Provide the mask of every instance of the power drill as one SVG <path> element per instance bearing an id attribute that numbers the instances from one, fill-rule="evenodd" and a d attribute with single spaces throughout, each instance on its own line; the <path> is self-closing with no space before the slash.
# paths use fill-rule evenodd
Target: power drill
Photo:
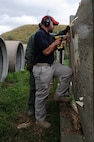
<path id="1" fill-rule="evenodd" d="M 60 45 L 57 46 L 58 51 L 59 49 L 63 49 L 65 45 L 65 41 L 63 40 L 64 36 L 65 35 L 58 35 L 54 37 L 56 38 L 55 39 L 61 38 L 61 42 L 62 41 Z"/>

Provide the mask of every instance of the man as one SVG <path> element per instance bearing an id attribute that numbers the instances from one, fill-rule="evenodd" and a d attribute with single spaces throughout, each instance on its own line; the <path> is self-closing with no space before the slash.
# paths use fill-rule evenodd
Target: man
<path id="1" fill-rule="evenodd" d="M 27 46 L 25 54 L 25 62 L 27 70 L 30 72 L 30 82 L 29 80 L 30 86 L 29 96 L 28 103 L 28 114 L 27 112 L 28 116 L 30 116 L 31 117 L 35 115 L 35 90 L 36 92 L 35 85 L 35 81 L 32 70 L 33 68 L 33 64 L 32 63 L 33 57 L 34 43 L 34 39 L 35 33 L 34 33 L 32 34 L 31 34 L 28 40 Z M 51 34 L 53 37 L 54 39 L 54 36 L 62 35 L 66 35 L 67 32 L 69 32 L 70 28 L 68 25 L 64 30 L 60 31 L 56 34 L 51 33 Z M 39 23 L 39 28 L 41 28 L 41 23 Z"/>
<path id="2" fill-rule="evenodd" d="M 36 89 L 35 100 L 35 111 L 36 125 L 37 125 L 42 128 L 48 128 L 52 125 L 50 123 L 45 120 L 46 116 L 46 103 L 49 93 L 49 86 L 53 76 L 59 78 L 59 84 L 60 84 L 56 90 L 55 94 L 54 95 L 54 99 L 57 101 L 61 101 L 64 97 L 66 94 L 66 92 L 69 87 L 69 83 L 71 79 L 72 74 L 72 70 L 70 68 L 63 65 L 59 63 L 54 63 L 54 50 L 55 50 L 57 46 L 61 44 L 62 40 L 61 38 L 56 39 L 56 41 L 49 33 L 54 30 L 54 26 L 59 24 L 53 17 L 49 16 L 44 16 L 41 21 L 41 27 L 36 33 L 34 39 L 34 49 L 33 68 L 33 72 L 35 80 Z M 65 37 L 64 35 L 63 40 L 66 40 L 66 36 Z"/>
<path id="3" fill-rule="evenodd" d="M 30 84 L 30 89 L 29 93 L 30 91 L 28 102 L 28 116 L 32 117 L 33 116 L 35 115 L 35 90 L 36 92 L 35 85 L 35 81 L 32 70 L 33 68 L 33 63 L 32 65 L 33 57 L 34 43 L 34 39 L 35 33 L 34 33 L 32 34 L 31 34 L 28 40 L 27 46 L 25 54 L 25 62 L 27 70 L 30 72 L 30 82 L 29 80 Z M 40 29 L 41 25 L 40 22 L 38 26 L 39 26 Z"/>
<path id="4" fill-rule="evenodd" d="M 27 70 L 30 72 L 30 80 L 29 81 L 30 85 L 30 89 L 29 93 L 30 91 L 28 102 L 28 116 L 31 116 L 29 117 L 34 116 L 35 112 L 35 81 L 32 70 L 33 68 L 32 60 L 33 58 L 34 42 L 34 35 L 36 34 L 31 34 L 33 35 L 30 35 L 27 45 L 26 51 L 25 54 L 25 62 Z"/>

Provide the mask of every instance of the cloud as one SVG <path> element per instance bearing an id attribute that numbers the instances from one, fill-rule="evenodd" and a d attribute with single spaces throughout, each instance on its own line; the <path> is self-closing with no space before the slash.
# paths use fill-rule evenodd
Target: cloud
<path id="1" fill-rule="evenodd" d="M 57 20 L 58 20 L 60 24 L 69 24 L 69 16 L 71 15 L 75 15 L 78 7 L 79 5 L 80 0 L 49 0 L 17 0 L 0 0 L 0 33 L 5 32 L 7 31 L 26 24 L 38 24 L 43 16 L 48 14 L 52 16 Z"/>
<path id="2" fill-rule="evenodd" d="M 6 23 L 11 26 L 13 26 L 17 24 L 21 25 L 21 24 L 25 23 L 23 24 L 31 24 L 29 23 L 33 24 L 33 23 L 37 24 L 37 22 L 36 18 L 32 16 L 33 17 L 29 16 L 23 15 L 19 17 L 20 16 L 10 17 L 8 16 L 10 15 L 5 14 L 1 17 L 2 19 L 1 24 L 7 25 L 6 24 Z"/>
<path id="3" fill-rule="evenodd" d="M 4 32 L 12 30 L 10 29 L 12 28 L 8 26 L 4 26 L 0 25 L 0 34 L 4 33 Z"/>

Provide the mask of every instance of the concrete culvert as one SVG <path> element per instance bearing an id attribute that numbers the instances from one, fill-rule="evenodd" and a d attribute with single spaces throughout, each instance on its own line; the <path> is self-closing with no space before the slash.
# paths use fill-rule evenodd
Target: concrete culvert
<path id="1" fill-rule="evenodd" d="M 9 70 L 8 68 L 9 72 L 18 72 L 24 69 L 24 51 L 23 44 L 19 41 L 5 41 L 6 43 L 7 50 L 9 61 Z"/>
<path id="2" fill-rule="evenodd" d="M 23 44 L 24 50 L 24 67 L 25 65 L 25 56 L 27 45 L 28 44 Z"/>
<path id="3" fill-rule="evenodd" d="M 24 50 L 24 56 L 26 51 L 27 45 L 27 44 L 23 44 Z"/>
<path id="4" fill-rule="evenodd" d="M 4 39 L 1 37 L 0 38 L 0 82 L 3 82 L 5 79 L 7 75 L 8 71 L 8 59 L 6 47 Z"/>

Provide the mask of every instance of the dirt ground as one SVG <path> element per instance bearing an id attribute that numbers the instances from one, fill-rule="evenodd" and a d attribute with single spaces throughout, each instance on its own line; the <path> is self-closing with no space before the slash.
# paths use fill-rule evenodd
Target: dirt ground
<path id="1" fill-rule="evenodd" d="M 81 124 L 80 121 L 79 113 L 76 112 L 72 106 L 70 102 L 64 102 L 59 104 L 60 117 L 67 119 L 68 117 L 70 119 L 72 126 L 72 128 L 65 128 L 63 131 L 66 133 L 74 133 L 79 134 L 83 133 L 82 130 Z M 31 122 L 31 119 L 29 117 L 25 117 L 24 115 L 24 117 L 20 116 L 22 118 L 24 118 L 25 123 L 20 122 L 20 124 L 18 124 L 17 128 L 20 129 L 26 128 L 27 127 L 33 124 L 35 120 L 34 117 Z"/>
<path id="2" fill-rule="evenodd" d="M 66 127 L 68 128 L 63 129 L 64 133 L 71 133 L 82 134 L 83 132 L 82 131 L 82 127 L 81 126 L 79 113 L 76 111 L 75 110 L 75 109 L 71 103 L 69 102 L 62 102 L 64 103 L 60 103 L 60 115 L 61 119 L 65 118 L 64 119 L 70 118 L 69 119 L 71 123 L 71 127 Z"/>

